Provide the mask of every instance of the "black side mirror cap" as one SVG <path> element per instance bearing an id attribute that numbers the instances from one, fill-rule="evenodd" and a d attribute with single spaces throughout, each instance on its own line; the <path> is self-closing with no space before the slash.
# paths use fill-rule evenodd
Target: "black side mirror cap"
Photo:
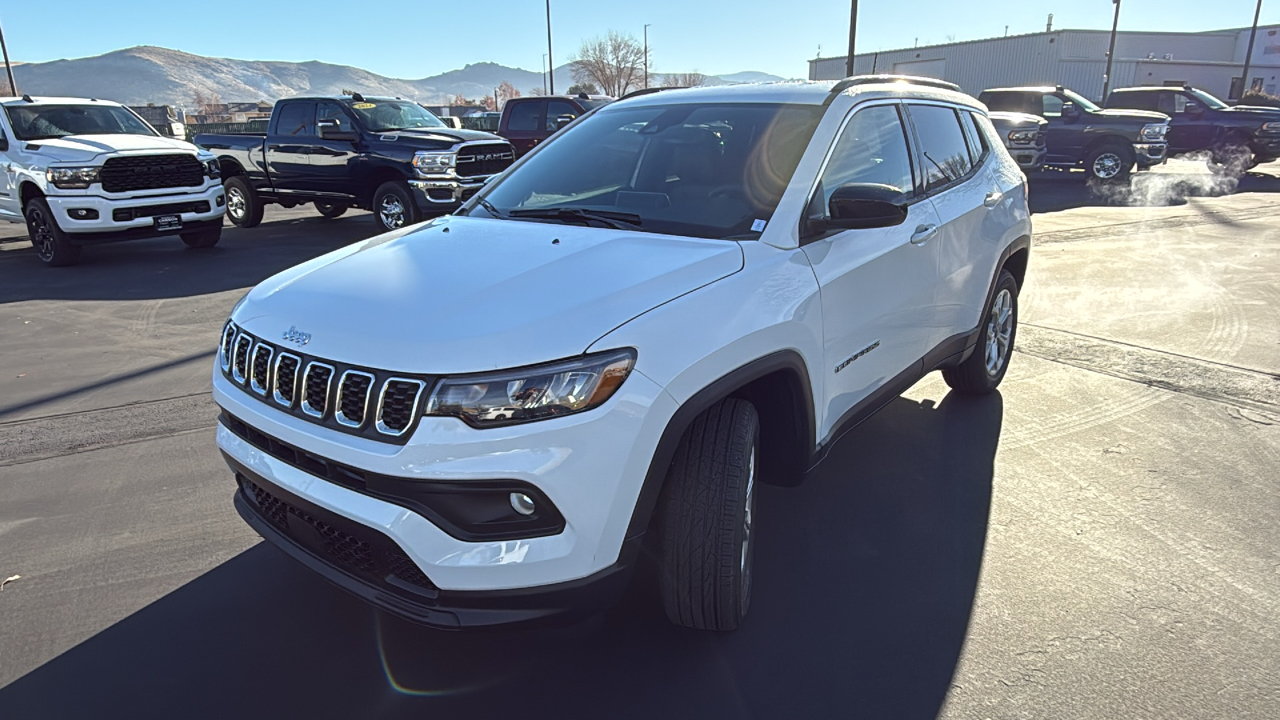
<path id="1" fill-rule="evenodd" d="M 1200 115 L 1205 112 L 1205 108 L 1201 104 L 1194 102 L 1187 102 L 1184 108 L 1184 112 L 1190 115 Z"/>
<path id="2" fill-rule="evenodd" d="M 900 189 L 889 185 L 870 183 L 851 183 L 840 186 L 833 192 L 829 201 L 829 216 L 822 221 L 827 227 L 845 229 L 864 229 L 890 227 L 902 224 L 906 220 L 908 212 L 908 196 Z"/>
<path id="3" fill-rule="evenodd" d="M 556 118 L 556 129 L 559 130 L 565 127 L 576 119 L 574 115 L 565 114 Z"/>

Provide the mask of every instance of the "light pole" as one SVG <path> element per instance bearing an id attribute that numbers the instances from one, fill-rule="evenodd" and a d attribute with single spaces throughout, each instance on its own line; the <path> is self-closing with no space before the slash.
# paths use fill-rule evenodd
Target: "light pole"
<path id="1" fill-rule="evenodd" d="M 2 29 L 0 29 L 0 50 L 2 50 L 9 84 L 12 95 L 16 97 L 18 93 L 16 87 L 7 50 L 7 46 L 5 43 Z"/>
<path id="2" fill-rule="evenodd" d="M 542 56 L 543 85 L 542 89 L 545 96 L 547 93 L 547 70 L 546 66 L 548 55 L 544 53 Z"/>
<path id="3" fill-rule="evenodd" d="M 848 53 L 846 65 L 846 77 L 854 76 L 855 48 L 856 27 L 858 10 L 858 0 L 852 0 L 851 12 L 849 30 L 849 34 Z"/>
<path id="4" fill-rule="evenodd" d="M 548 43 L 548 51 L 547 55 L 549 72 L 548 73 L 550 94 L 554 95 L 554 64 L 552 52 L 552 38 L 551 23 L 550 0 L 546 0 L 547 33 Z"/>
<path id="5" fill-rule="evenodd" d="M 1111 32 L 1109 49 L 1107 57 L 1107 64 L 1104 79 L 1104 84 L 1101 101 L 1105 103 L 1110 91 L 1113 64 L 1120 8 L 1120 0 L 1112 0 L 1115 5 L 1115 10 L 1113 22 L 1113 27 Z"/>
<path id="6" fill-rule="evenodd" d="M 1254 47 L 1262 0 L 1258 1 L 1250 37 L 1247 47 L 1242 76 L 1241 81 L 1241 98 L 1251 89 L 1248 77 L 1251 65 L 1251 60 Z"/>
<path id="7" fill-rule="evenodd" d="M 649 50 L 647 38 L 647 29 L 652 24 L 644 24 L 644 87 L 646 90 L 649 86 Z"/>

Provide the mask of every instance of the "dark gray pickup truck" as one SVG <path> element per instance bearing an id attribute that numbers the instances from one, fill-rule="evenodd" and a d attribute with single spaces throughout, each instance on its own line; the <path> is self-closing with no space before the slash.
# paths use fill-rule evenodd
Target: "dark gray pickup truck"
<path id="1" fill-rule="evenodd" d="M 371 210 L 378 227 L 387 231 L 456 209 L 491 177 L 505 170 L 515 160 L 512 145 L 494 134 L 450 128 L 424 108 L 406 99 L 366 98 L 356 94 L 350 97 L 310 97 L 285 99 L 275 104 L 267 134 L 197 135 L 194 141 L 218 156 L 227 198 L 227 218 L 240 227 L 253 227 L 261 221 L 265 204 L 275 203 L 287 207 L 313 202 L 324 217 L 337 217 L 351 207 Z"/>
<path id="2" fill-rule="evenodd" d="M 988 89 L 980 94 L 979 99 L 993 111 L 1026 113 L 1039 116 L 1048 121 L 1046 166 L 1064 168 L 1083 167 L 1089 177 L 1101 180 L 1121 180 L 1127 177 L 1134 167 L 1146 168 L 1165 162 L 1167 147 L 1166 138 L 1170 120 L 1165 114 L 1132 110 L 1104 110 L 1079 94 L 1061 86 Z"/>

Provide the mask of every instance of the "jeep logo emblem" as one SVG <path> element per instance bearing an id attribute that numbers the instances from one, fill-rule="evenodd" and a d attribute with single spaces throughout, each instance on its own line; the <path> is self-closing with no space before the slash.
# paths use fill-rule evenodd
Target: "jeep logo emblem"
<path id="1" fill-rule="evenodd" d="M 300 346 L 305 346 L 310 342 L 312 335 L 308 333 L 298 331 L 295 326 L 291 326 L 289 330 L 285 331 L 282 336 L 282 339 L 287 342 L 293 342 Z"/>

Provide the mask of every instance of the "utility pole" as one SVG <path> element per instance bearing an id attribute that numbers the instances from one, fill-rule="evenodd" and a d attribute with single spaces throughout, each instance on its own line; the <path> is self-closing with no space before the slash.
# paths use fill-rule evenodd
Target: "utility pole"
<path id="1" fill-rule="evenodd" d="M 643 88 L 648 89 L 649 87 L 649 51 L 647 37 L 647 29 L 652 24 L 644 24 L 644 83 Z"/>
<path id="2" fill-rule="evenodd" d="M 542 58 L 542 68 L 543 78 L 542 91 L 545 96 L 547 93 L 547 61 L 548 55 L 543 53 Z"/>
<path id="3" fill-rule="evenodd" d="M 1113 64 L 1120 8 L 1120 0 L 1112 0 L 1115 5 L 1115 10 L 1110 40 L 1110 45 L 1107 57 L 1107 62 L 1106 71 L 1104 77 L 1104 84 L 1102 96 L 1102 102 L 1105 103 L 1110 91 Z"/>
<path id="4" fill-rule="evenodd" d="M 846 77 L 854 76 L 856 26 L 858 10 L 858 0 L 852 0 L 849 30 L 849 34 L 848 53 L 846 65 Z"/>
<path id="5" fill-rule="evenodd" d="M 548 71 L 550 94 L 554 95 L 555 91 L 554 86 L 554 64 L 552 52 L 552 40 L 551 21 L 550 0 L 546 0 L 547 31 L 548 43 L 548 53 L 547 53 L 549 72 Z"/>
<path id="6" fill-rule="evenodd" d="M 1250 37 L 1247 47 L 1240 87 L 1242 98 L 1251 88 L 1249 81 L 1249 73 L 1251 66 L 1251 60 L 1254 47 L 1262 0 L 1258 1 Z"/>
<path id="7" fill-rule="evenodd" d="M 2 50 L 11 93 L 15 98 L 18 94 L 7 50 L 7 46 L 5 43 L 2 29 L 0 29 L 0 50 Z"/>

